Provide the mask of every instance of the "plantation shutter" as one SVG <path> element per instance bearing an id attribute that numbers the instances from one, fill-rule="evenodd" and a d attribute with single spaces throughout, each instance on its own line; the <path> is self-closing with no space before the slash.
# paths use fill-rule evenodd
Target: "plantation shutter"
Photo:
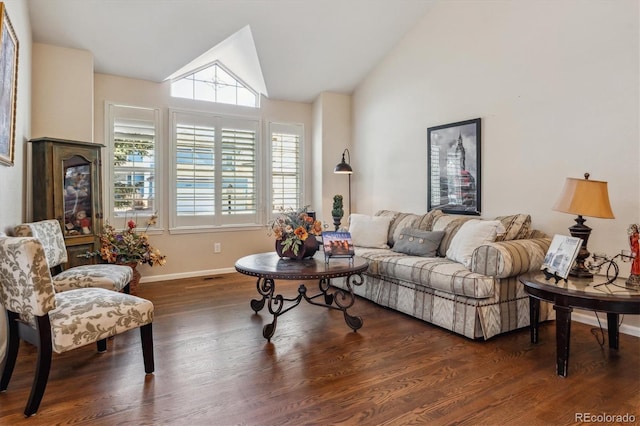
<path id="1" fill-rule="evenodd" d="M 272 214 L 282 210 L 301 208 L 302 183 L 301 162 L 301 153 L 302 131 L 301 126 L 271 124 L 271 160 L 272 175 L 271 190 L 272 194 L 271 199 L 271 206 Z"/>
<path id="2" fill-rule="evenodd" d="M 215 215 L 215 128 L 201 125 L 177 124 L 176 129 L 176 210 L 177 216 Z"/>
<path id="3" fill-rule="evenodd" d="M 256 214 L 257 209 L 256 190 L 256 131 L 246 130 L 222 128 L 222 214 Z"/>
<path id="4" fill-rule="evenodd" d="M 258 192 L 257 185 L 258 155 L 257 145 L 260 124 L 257 120 L 216 116 L 211 114 L 182 111 L 172 111 L 172 147 L 175 157 L 175 185 L 173 205 L 175 209 L 172 226 L 176 228 L 187 228 L 229 226 L 258 223 Z"/>
<path id="5" fill-rule="evenodd" d="M 112 139 L 113 164 L 112 187 L 112 203 L 114 216 L 123 216 L 131 212 L 152 214 L 156 210 L 155 201 L 156 190 L 155 183 L 155 163 L 156 135 L 153 111 L 119 106 L 114 108 Z M 150 115 L 148 119 L 130 117 Z"/>

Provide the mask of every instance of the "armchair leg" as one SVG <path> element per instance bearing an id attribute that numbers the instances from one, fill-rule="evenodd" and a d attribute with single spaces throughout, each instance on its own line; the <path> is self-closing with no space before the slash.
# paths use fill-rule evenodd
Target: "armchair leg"
<path id="1" fill-rule="evenodd" d="M 17 313 L 6 311 L 7 321 L 7 340 L 6 344 L 4 365 L 3 367 L 2 376 L 0 380 L 0 391 L 5 391 L 7 388 L 13 372 L 17 358 L 20 340 L 17 320 L 19 316 Z"/>
<path id="2" fill-rule="evenodd" d="M 97 342 L 97 350 L 99 353 L 103 353 L 107 351 L 107 339 L 103 339 L 98 341 Z"/>
<path id="3" fill-rule="evenodd" d="M 140 328 L 141 337 L 143 354 L 145 371 L 148 375 L 149 374 L 153 373 L 155 368 L 154 363 L 153 343 L 152 322 L 141 327 Z"/>
<path id="4" fill-rule="evenodd" d="M 23 414 L 27 417 L 34 415 L 38 409 L 45 391 L 49 375 L 52 357 L 51 327 L 48 316 L 44 316 L 36 317 L 37 329 L 39 340 L 37 347 L 38 351 L 36 373 L 29 398 Z"/>

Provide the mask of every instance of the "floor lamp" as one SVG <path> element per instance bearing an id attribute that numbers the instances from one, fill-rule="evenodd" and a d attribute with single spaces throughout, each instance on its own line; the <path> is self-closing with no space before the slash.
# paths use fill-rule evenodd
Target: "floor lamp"
<path id="1" fill-rule="evenodd" d="M 353 169 L 350 165 L 350 153 L 348 149 L 345 149 L 342 154 L 342 158 L 340 163 L 336 165 L 334 169 L 334 173 L 339 174 L 348 174 L 348 181 L 349 215 L 350 217 L 351 211 L 351 174 L 353 173 Z M 345 161 L 345 154 L 346 152 L 349 163 Z"/>

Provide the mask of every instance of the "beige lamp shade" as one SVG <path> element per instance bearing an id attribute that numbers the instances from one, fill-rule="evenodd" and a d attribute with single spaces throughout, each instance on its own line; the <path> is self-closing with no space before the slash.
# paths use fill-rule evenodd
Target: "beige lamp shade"
<path id="1" fill-rule="evenodd" d="M 588 179 L 588 174 L 586 174 L 585 179 L 567 178 L 560 196 L 552 210 L 579 215 L 598 218 L 613 219 L 614 217 L 609 200 L 607 182 L 591 180 Z"/>

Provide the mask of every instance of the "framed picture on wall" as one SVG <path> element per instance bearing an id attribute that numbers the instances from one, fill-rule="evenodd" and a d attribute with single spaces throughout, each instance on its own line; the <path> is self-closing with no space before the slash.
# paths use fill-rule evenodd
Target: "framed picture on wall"
<path id="1" fill-rule="evenodd" d="M 0 2 L 0 78 L 1 82 L 0 89 L 0 164 L 13 165 L 14 161 L 15 135 L 15 124 L 18 68 L 18 40 L 9 19 L 4 2 Z"/>
<path id="2" fill-rule="evenodd" d="M 428 147 L 427 151 L 428 185 L 428 210 L 439 209 L 447 213 L 473 215 L 481 215 L 481 176 L 480 172 L 481 148 L 481 118 L 462 121 L 428 128 Z"/>

